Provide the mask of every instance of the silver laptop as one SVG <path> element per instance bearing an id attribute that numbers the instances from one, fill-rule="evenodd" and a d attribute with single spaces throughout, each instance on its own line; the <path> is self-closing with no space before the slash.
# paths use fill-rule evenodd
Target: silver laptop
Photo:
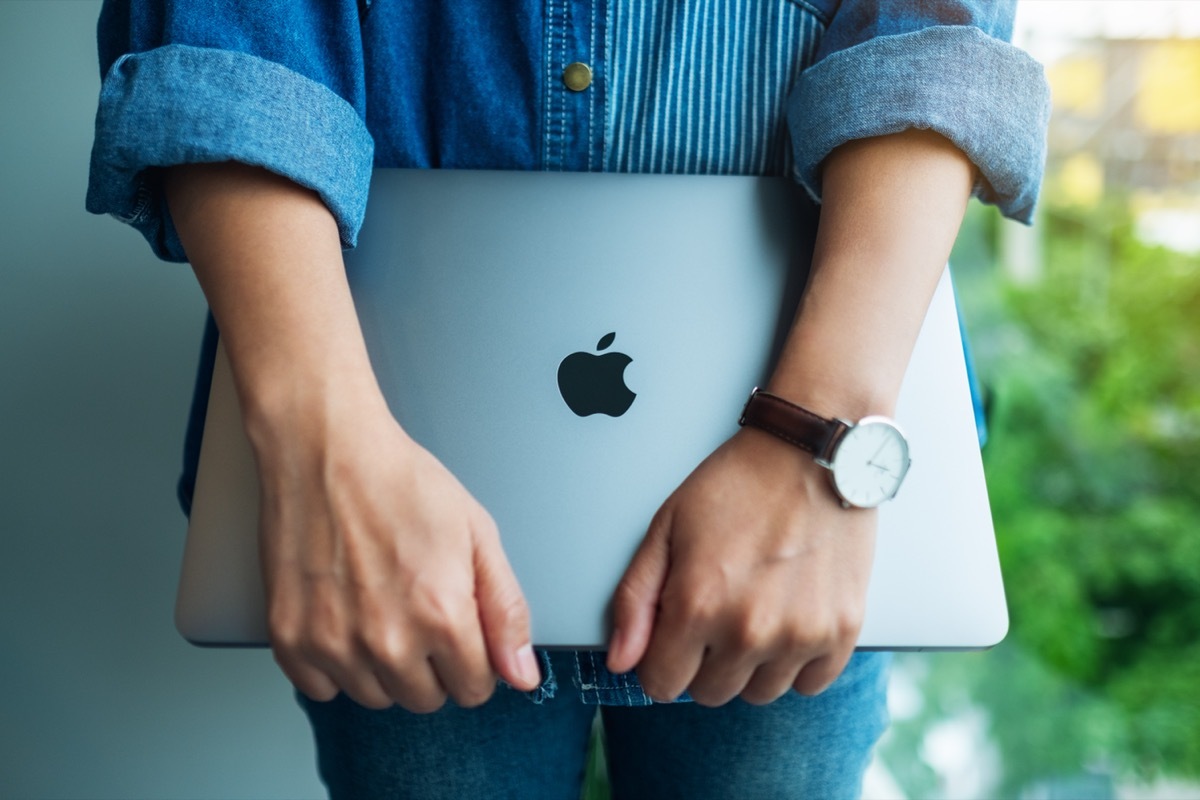
<path id="1" fill-rule="evenodd" d="M 347 271 L 373 363 L 394 413 L 407 431 L 445 463 L 492 515 L 531 608 L 534 642 L 541 646 L 600 647 L 607 641 L 609 599 L 655 510 L 694 467 L 734 431 L 749 389 L 763 382 L 804 283 L 816 212 L 795 186 L 782 179 L 739 177 L 377 170 L 358 249 L 347 254 Z M 1007 631 L 1007 614 L 949 273 L 942 278 L 904 382 L 896 417 L 912 444 L 913 466 L 898 498 L 881 509 L 877 550 L 860 647 L 876 649 L 973 649 L 995 645 Z M 257 481 L 225 355 L 218 353 L 176 608 L 177 627 L 188 640 L 201 645 L 263 645 L 268 641 L 256 543 Z"/>

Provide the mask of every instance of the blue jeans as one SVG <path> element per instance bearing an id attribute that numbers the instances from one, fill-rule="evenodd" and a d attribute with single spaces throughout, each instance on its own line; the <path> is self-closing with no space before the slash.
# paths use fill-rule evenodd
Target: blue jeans
<path id="1" fill-rule="evenodd" d="M 859 652 L 833 687 L 814 699 L 791 692 L 770 705 L 757 707 L 737 700 L 715 709 L 688 702 L 638 707 L 600 706 L 606 736 L 609 778 L 615 798 L 692 799 L 819 798 L 823 800 L 858 797 L 871 750 L 887 724 L 886 693 L 888 654 Z M 588 739 L 597 706 L 581 703 L 577 692 L 564 686 L 538 704 L 522 693 L 501 687 L 489 702 L 475 710 L 448 705 L 432 715 L 416 715 L 397 707 L 382 711 L 367 710 L 342 695 L 326 704 L 298 696 L 315 732 L 320 775 L 333 798 L 419 798 L 520 798 L 524 800 L 574 800 L 580 793 Z M 560 675 L 572 674 L 574 661 L 571 653 L 551 654 L 552 668 Z"/>

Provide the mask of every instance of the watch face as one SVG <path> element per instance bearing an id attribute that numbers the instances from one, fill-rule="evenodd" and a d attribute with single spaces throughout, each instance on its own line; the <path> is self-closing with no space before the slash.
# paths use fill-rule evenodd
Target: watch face
<path id="1" fill-rule="evenodd" d="M 867 417 L 849 429 L 839 443 L 830 463 L 835 490 L 850 505 L 868 508 L 877 506 L 895 495 L 909 467 L 910 462 L 907 441 L 892 421 L 883 417 Z"/>

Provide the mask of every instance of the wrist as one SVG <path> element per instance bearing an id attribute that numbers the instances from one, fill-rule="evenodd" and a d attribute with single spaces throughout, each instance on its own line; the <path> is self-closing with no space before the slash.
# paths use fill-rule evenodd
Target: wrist
<path id="1" fill-rule="evenodd" d="M 756 474 L 759 485 L 769 488 L 777 502 L 808 513 L 813 509 L 842 512 L 842 507 L 830 481 L 828 470 L 819 466 L 813 457 L 785 441 L 759 428 L 747 426 L 739 428 L 731 440 L 731 444 L 751 470 Z"/>
<path id="2" fill-rule="evenodd" d="M 754 389 L 745 406 L 738 424 L 756 428 L 771 435 L 793 447 L 808 453 L 814 464 L 828 471 L 834 493 L 844 507 L 873 508 L 895 496 L 910 466 L 907 440 L 892 419 L 878 415 L 868 415 L 857 421 L 825 417 L 770 392 Z"/>
<path id="3" fill-rule="evenodd" d="M 888 371 L 876 368 L 867 357 L 851 353 L 817 352 L 806 352 L 794 347 L 780 363 L 763 389 L 826 418 L 836 418 L 854 421 L 875 413 L 893 417 L 903 373 L 893 376 Z"/>
<path id="4" fill-rule="evenodd" d="M 242 370 L 244 377 L 235 373 L 244 426 L 251 445 L 260 461 L 273 453 L 291 452 L 312 447 L 347 429 L 350 425 L 381 416 L 394 423 L 384 397 L 367 359 L 322 359 L 308 353 L 305 358 L 276 360 L 256 370 Z"/>

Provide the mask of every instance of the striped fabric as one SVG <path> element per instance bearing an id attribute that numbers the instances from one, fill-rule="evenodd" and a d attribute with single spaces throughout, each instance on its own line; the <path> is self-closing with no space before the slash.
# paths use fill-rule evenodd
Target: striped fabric
<path id="1" fill-rule="evenodd" d="M 605 162 L 608 171 L 717 174 L 787 174 L 791 164 L 790 144 L 786 136 L 784 102 L 799 72 L 812 62 L 827 21 L 810 5 L 794 0 L 616 0 L 610 5 L 606 47 L 609 57 L 609 82 L 606 115 Z"/>

